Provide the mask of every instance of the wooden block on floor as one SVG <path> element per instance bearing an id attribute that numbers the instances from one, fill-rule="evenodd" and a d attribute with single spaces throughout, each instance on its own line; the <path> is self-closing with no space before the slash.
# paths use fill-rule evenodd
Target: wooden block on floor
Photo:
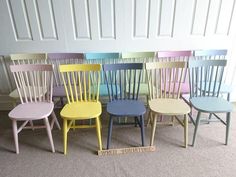
<path id="1" fill-rule="evenodd" d="M 153 152 L 157 149 L 156 148 L 155 146 L 146 146 L 142 147 L 133 147 L 125 148 L 113 149 L 103 150 L 99 150 L 98 153 L 99 156 L 114 155 L 125 154 L 129 153 L 144 152 Z"/>

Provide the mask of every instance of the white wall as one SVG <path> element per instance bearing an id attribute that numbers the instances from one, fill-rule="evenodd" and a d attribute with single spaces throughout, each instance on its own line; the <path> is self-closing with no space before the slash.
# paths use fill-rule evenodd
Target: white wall
<path id="1" fill-rule="evenodd" d="M 232 49 L 232 43 L 235 38 L 236 27 L 235 18 L 235 0 L 0 0 L 0 16 L 1 20 L 0 37 L 0 54 L 4 54 L 24 52 L 76 52 L 99 51 L 112 51 L 161 50 L 211 49 L 225 48 Z"/>

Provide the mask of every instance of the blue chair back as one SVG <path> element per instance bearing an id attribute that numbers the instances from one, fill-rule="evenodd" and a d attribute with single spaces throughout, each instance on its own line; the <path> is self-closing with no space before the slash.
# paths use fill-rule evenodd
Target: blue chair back
<path id="1" fill-rule="evenodd" d="M 108 93 L 110 101 L 126 99 L 138 100 L 140 82 L 143 68 L 144 68 L 143 63 L 121 63 L 119 64 L 107 64 L 103 65 L 104 74 L 105 76 L 105 80 L 107 84 Z M 117 91 L 120 90 L 120 92 Z"/>
<path id="2" fill-rule="evenodd" d="M 120 54 L 118 53 L 86 53 L 85 56 L 86 59 L 89 60 L 106 59 L 116 59 L 120 58 Z"/>
<path id="3" fill-rule="evenodd" d="M 209 96 L 213 96 L 218 97 L 219 95 L 221 85 L 224 71 L 224 67 L 226 66 L 227 61 L 225 60 L 191 60 L 188 62 L 189 74 L 190 94 L 190 98 L 194 97 Z"/>

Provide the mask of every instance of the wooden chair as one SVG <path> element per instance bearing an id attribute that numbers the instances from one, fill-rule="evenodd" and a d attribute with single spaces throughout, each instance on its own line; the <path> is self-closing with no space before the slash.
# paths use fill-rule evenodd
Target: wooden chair
<path id="1" fill-rule="evenodd" d="M 94 64 L 96 63 L 99 64 L 116 63 L 119 62 L 120 54 L 118 53 L 85 53 L 85 58 L 87 61 L 87 63 Z M 100 96 L 108 96 L 107 86 L 106 85 L 104 75 L 102 71 L 101 70 L 101 75 L 100 92 Z M 91 88 L 92 90 L 92 87 Z"/>
<path id="2" fill-rule="evenodd" d="M 214 60 L 225 59 L 226 61 L 227 50 L 195 50 L 193 53 L 195 59 L 198 60 Z M 232 91 L 232 90 L 231 86 L 228 85 L 223 82 L 222 81 L 221 86 L 220 94 L 226 94 L 227 96 L 227 100 L 230 101 L 230 94 Z"/>
<path id="3" fill-rule="evenodd" d="M 71 127 L 72 128 L 95 128 L 96 126 L 97 134 L 98 138 L 99 150 L 102 150 L 101 127 L 100 121 L 100 117 L 102 110 L 101 104 L 99 101 L 100 76 L 101 65 L 99 64 L 72 64 L 68 65 L 59 65 L 59 71 L 61 72 L 64 85 L 67 97 L 68 102 L 63 108 L 60 113 L 63 120 L 63 126 L 64 148 L 64 154 L 67 154 L 67 135 Z M 88 119 L 96 119 L 96 125 L 76 125 L 76 120 L 85 120 Z M 93 89 L 90 88 L 93 86 Z"/>
<path id="4" fill-rule="evenodd" d="M 226 127 L 226 136 L 225 143 L 227 146 L 228 140 L 229 131 L 230 123 L 230 115 L 232 111 L 233 107 L 230 102 L 219 96 L 221 88 L 221 84 L 223 76 L 224 68 L 226 65 L 226 60 L 197 60 L 195 61 L 189 61 L 188 65 L 189 69 L 189 74 L 190 94 L 190 98 L 189 100 L 192 107 L 198 111 L 196 121 L 191 118 L 192 121 L 195 126 L 192 145 L 194 146 L 197 132 L 201 117 L 201 113 L 205 113 L 214 114 L 216 118 L 218 118 Z M 224 121 L 215 113 L 226 113 L 226 121 Z"/>
<path id="5" fill-rule="evenodd" d="M 163 61 L 161 62 L 168 61 L 183 61 L 188 62 L 192 54 L 192 52 L 190 51 L 160 51 L 156 53 L 158 54 L 157 55 L 158 61 Z M 184 94 L 189 94 L 189 88 L 188 73 L 187 66 L 184 70 L 183 76 L 183 80 L 181 86 L 181 92 L 180 90 L 181 95 Z M 172 86 L 174 83 L 173 81 Z"/>
<path id="6" fill-rule="evenodd" d="M 30 121 L 42 119 L 44 120 L 45 126 L 35 126 L 32 128 L 44 128 L 46 127 L 51 146 L 53 152 L 55 152 L 51 131 L 53 127 L 54 121 L 60 130 L 60 126 L 53 110 L 54 106 L 52 99 L 53 74 L 53 69 L 52 65 L 42 64 L 37 65 L 35 64 L 28 64 L 26 65 L 11 65 L 10 69 L 13 74 L 14 79 L 17 87 L 18 93 L 21 103 L 22 104 L 17 105 L 14 109 L 10 111 L 9 116 L 12 121 L 13 131 L 15 143 L 16 152 L 18 155 L 19 151 L 18 138 L 18 133 L 24 128 L 29 128 L 25 126 Z M 51 125 L 49 125 L 48 116 L 52 115 L 53 119 L 52 120 Z M 19 121 L 24 121 L 24 123 L 18 128 L 16 123 Z"/>
<path id="7" fill-rule="evenodd" d="M 131 62 L 138 63 L 144 63 L 152 61 L 155 59 L 155 52 L 123 52 L 122 55 L 123 62 L 127 63 Z M 143 74 L 141 79 L 140 86 L 139 94 L 142 95 L 146 96 L 146 101 L 148 101 L 148 87 L 146 73 L 147 72 L 143 71 Z M 136 85 L 137 87 L 137 84 Z M 128 85 L 127 86 L 128 88 Z M 132 88 L 132 85 L 131 86 Z"/>
<path id="8" fill-rule="evenodd" d="M 29 54 L 31 53 L 27 54 L 28 53 L 24 54 L 11 54 L 10 57 L 11 60 L 13 65 L 26 64 L 46 64 L 47 62 L 47 55 L 45 53 L 41 53 Z M 17 100 L 19 100 L 19 97 L 17 89 L 14 89 L 14 90 L 10 92 L 9 96 L 15 100 L 14 105 L 15 107 L 16 105 Z"/>
<path id="9" fill-rule="evenodd" d="M 67 97 L 66 96 L 66 94 L 60 72 L 59 71 L 59 65 L 64 64 L 78 64 L 83 62 L 83 59 L 84 57 L 82 53 L 48 53 L 48 59 L 50 63 L 54 65 L 54 80 L 53 95 L 53 99 L 56 98 L 60 98 L 61 107 L 62 106 L 64 105 L 63 98 Z"/>
<path id="10" fill-rule="evenodd" d="M 153 146 L 155 132 L 157 119 L 157 116 L 165 115 L 174 117 L 184 128 L 184 146 L 187 147 L 188 143 L 188 120 L 187 115 L 190 111 L 189 107 L 180 97 L 181 85 L 183 80 L 185 65 L 187 63 L 179 61 L 173 62 L 162 62 L 146 63 L 147 74 L 149 86 L 149 97 L 150 99 L 148 103 L 149 105 L 151 117 L 152 129 L 151 137 L 150 146 Z M 176 116 L 184 116 L 184 121 L 182 121 Z M 174 84 L 172 84 L 173 82 L 174 80 Z"/>
<path id="11" fill-rule="evenodd" d="M 113 118 L 117 117 L 121 118 L 134 117 L 135 121 L 139 124 L 141 131 L 141 136 L 142 146 L 144 146 L 144 115 L 146 111 L 144 104 L 140 101 L 138 99 L 139 94 L 141 77 L 143 68 L 143 63 L 125 63 L 123 64 L 107 64 L 103 65 L 103 68 L 109 96 L 109 101 L 107 105 L 107 111 L 110 116 L 109 121 L 109 125 L 107 141 L 107 149 L 109 149 L 111 140 L 113 123 Z M 130 85 L 127 89 L 126 85 Z M 117 91 L 120 90 L 120 92 Z"/>

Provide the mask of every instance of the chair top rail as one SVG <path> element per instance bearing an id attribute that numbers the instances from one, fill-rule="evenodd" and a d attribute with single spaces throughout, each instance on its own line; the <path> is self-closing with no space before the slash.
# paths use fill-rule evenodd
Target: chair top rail
<path id="1" fill-rule="evenodd" d="M 143 67 L 143 63 L 119 63 L 115 64 L 104 64 L 103 67 L 104 71 L 120 70 L 135 69 L 143 69 L 144 65 Z"/>
<path id="2" fill-rule="evenodd" d="M 188 62 L 188 66 L 189 68 L 196 67 L 201 67 L 216 66 L 226 66 L 227 60 L 191 60 Z"/>
<path id="3" fill-rule="evenodd" d="M 33 53 L 35 54 L 29 53 L 25 53 L 23 54 L 11 54 L 10 56 L 11 60 L 46 60 L 47 58 L 47 54 L 43 53 Z"/>
<path id="4" fill-rule="evenodd" d="M 120 58 L 120 54 L 118 53 L 85 53 L 84 55 L 85 59 L 89 60 L 102 59 L 116 59 Z"/>
<path id="5" fill-rule="evenodd" d="M 157 51 L 157 56 L 158 58 L 173 57 L 190 57 L 192 55 L 192 51 L 159 51 L 158 53 Z"/>
<path id="6" fill-rule="evenodd" d="M 84 58 L 84 54 L 82 53 L 49 53 L 47 54 L 48 58 L 49 59 L 54 60 L 54 59 L 58 60 L 73 59 L 82 59 Z"/>
<path id="7" fill-rule="evenodd" d="M 99 64 L 70 64 L 66 65 L 59 65 L 59 68 L 60 72 L 64 72 L 79 71 L 100 71 L 101 69 L 101 65 Z"/>
<path id="8" fill-rule="evenodd" d="M 15 72 L 28 71 L 51 71 L 53 70 L 53 66 L 50 64 L 23 64 L 19 65 L 10 65 L 10 68 L 11 72 Z"/>
<path id="9" fill-rule="evenodd" d="M 223 55 L 227 55 L 227 50 L 223 49 L 225 50 L 195 50 L 193 53 L 194 56 L 212 56 Z"/>
<path id="10" fill-rule="evenodd" d="M 122 53 L 122 57 L 123 59 L 132 58 L 151 58 L 155 57 L 155 52 L 125 52 L 127 53 Z"/>
<path id="11" fill-rule="evenodd" d="M 179 68 L 185 68 L 186 64 L 186 62 L 182 61 L 172 61 L 170 62 L 154 62 L 146 63 L 146 69 L 148 70 L 162 68 L 174 68 L 172 67 Z"/>

